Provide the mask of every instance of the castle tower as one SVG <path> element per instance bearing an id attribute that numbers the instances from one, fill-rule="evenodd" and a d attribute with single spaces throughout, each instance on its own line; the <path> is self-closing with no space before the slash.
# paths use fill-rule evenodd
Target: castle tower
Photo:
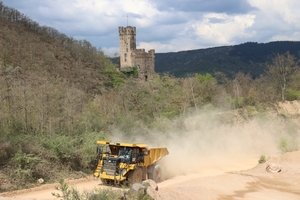
<path id="1" fill-rule="evenodd" d="M 136 28 L 134 27 L 129 26 L 125 27 L 119 27 L 120 46 L 120 69 L 121 71 L 124 70 L 129 67 L 133 67 L 135 64 L 132 58 L 132 53 L 136 48 Z"/>
<path id="2" fill-rule="evenodd" d="M 136 49 L 136 27 L 126 26 L 128 27 L 119 27 L 120 47 L 120 71 L 127 71 L 127 72 L 133 69 L 133 67 L 137 67 L 138 73 L 138 77 L 146 80 L 152 76 L 155 72 L 155 65 L 154 67 L 155 59 L 155 51 L 156 50 L 152 49 L 147 52 L 143 49 Z"/>

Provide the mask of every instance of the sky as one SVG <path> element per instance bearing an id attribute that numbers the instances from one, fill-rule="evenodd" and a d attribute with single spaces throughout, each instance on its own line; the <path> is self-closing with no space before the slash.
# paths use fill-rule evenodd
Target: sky
<path id="1" fill-rule="evenodd" d="M 49 26 L 56 29 L 60 32 L 79 40 L 83 39 L 87 40 L 94 46 L 102 49 L 106 55 L 111 56 L 119 53 L 119 43 L 118 26 L 135 26 L 137 31 L 137 48 L 142 48 L 146 50 L 155 49 L 155 53 L 173 52 L 222 46 L 235 45 L 247 42 L 251 42 L 266 43 L 272 41 L 299 41 L 300 35 L 300 0 L 1 0 L 5 6 L 11 7 L 16 9 L 38 23 L 42 26 Z"/>

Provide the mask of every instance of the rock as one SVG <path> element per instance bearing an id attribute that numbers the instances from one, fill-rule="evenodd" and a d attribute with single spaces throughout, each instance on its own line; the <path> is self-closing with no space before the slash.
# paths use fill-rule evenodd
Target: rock
<path id="1" fill-rule="evenodd" d="M 151 179 L 146 179 L 148 180 L 144 180 L 142 183 L 144 186 L 148 188 L 149 187 L 153 188 L 154 190 L 158 191 L 158 186 L 155 181 Z"/>
<path id="2" fill-rule="evenodd" d="M 277 173 L 281 172 L 281 167 L 276 165 L 272 163 L 273 164 L 268 164 L 266 168 L 266 171 L 272 173 Z"/>
<path id="3" fill-rule="evenodd" d="M 141 183 L 134 183 L 128 191 L 125 196 L 126 196 L 125 198 L 129 200 L 133 200 L 137 199 L 142 198 L 147 195 L 152 199 L 157 200 L 158 200 L 162 199 L 158 192 L 158 186 L 155 181 L 154 181 L 150 179 L 146 180 Z"/>
<path id="4" fill-rule="evenodd" d="M 153 188 L 149 186 L 146 190 L 146 194 L 151 197 L 151 198 L 155 200 L 159 200 L 162 199 L 159 194 L 158 191 Z"/>
<path id="5" fill-rule="evenodd" d="M 37 182 L 40 184 L 43 184 L 44 183 L 44 179 L 40 178 L 40 180 L 39 178 Z"/>
<path id="6" fill-rule="evenodd" d="M 127 198 L 130 199 L 137 199 L 146 195 L 146 187 L 145 187 L 140 183 L 134 183 L 128 191 L 127 194 Z"/>
<path id="7" fill-rule="evenodd" d="M 154 180 L 149 179 L 142 182 L 142 184 L 147 188 L 146 190 L 146 194 L 150 196 L 152 199 L 157 200 L 162 199 L 159 194 L 158 191 L 158 186 Z"/>

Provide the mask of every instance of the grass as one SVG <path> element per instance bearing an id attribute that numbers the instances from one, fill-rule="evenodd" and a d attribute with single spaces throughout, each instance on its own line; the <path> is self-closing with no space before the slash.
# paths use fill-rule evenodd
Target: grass
<path id="1" fill-rule="evenodd" d="M 59 192 L 53 192 L 52 195 L 57 198 L 65 200 L 113 200 L 126 198 L 124 196 L 124 187 L 123 190 L 102 189 L 96 189 L 92 191 L 84 191 L 81 195 L 80 193 L 76 188 L 70 187 L 62 178 L 59 182 L 60 186 L 55 186 L 55 189 Z M 146 194 L 146 195 L 138 197 L 136 200 L 153 200 L 150 196 Z"/>

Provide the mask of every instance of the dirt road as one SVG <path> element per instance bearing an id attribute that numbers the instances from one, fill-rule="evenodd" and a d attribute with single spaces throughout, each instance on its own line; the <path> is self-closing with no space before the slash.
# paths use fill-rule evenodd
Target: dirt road
<path id="1" fill-rule="evenodd" d="M 227 200 L 250 199 L 276 200 L 287 199 L 292 200 L 300 199 L 300 174 L 298 169 L 300 168 L 300 152 L 292 152 L 282 156 L 272 159 L 261 165 L 257 165 L 257 159 L 243 160 L 240 162 L 232 162 L 222 165 L 218 164 L 213 166 L 208 165 L 197 173 L 191 173 L 170 178 L 158 184 L 159 186 L 159 192 L 161 199 L 172 200 L 185 200 L 189 199 L 193 200 L 202 199 L 223 199 Z M 36 188 L 8 193 L 4 193 L 0 194 L 0 199 L 57 199 L 50 193 L 57 192 L 54 188 L 55 184 L 47 184 Z M 99 185 L 101 181 L 96 181 L 91 177 L 68 181 L 69 185 L 75 187 L 80 191 L 89 190 L 105 186 Z M 281 171 L 278 173 L 270 173 L 266 171 L 266 166 L 270 165 L 270 163 L 274 163 L 280 166 Z"/>

